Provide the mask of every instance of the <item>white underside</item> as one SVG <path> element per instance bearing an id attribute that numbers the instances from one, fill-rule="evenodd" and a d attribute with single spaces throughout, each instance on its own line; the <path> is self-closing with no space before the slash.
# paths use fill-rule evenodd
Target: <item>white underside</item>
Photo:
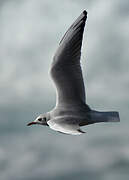
<path id="1" fill-rule="evenodd" d="M 52 122 L 51 120 L 47 122 L 50 128 L 56 131 L 58 131 L 66 134 L 75 135 L 80 135 L 84 133 L 85 132 L 81 132 L 79 125 L 75 125 L 74 123 L 74 125 L 66 124 L 58 124 L 54 122 Z"/>

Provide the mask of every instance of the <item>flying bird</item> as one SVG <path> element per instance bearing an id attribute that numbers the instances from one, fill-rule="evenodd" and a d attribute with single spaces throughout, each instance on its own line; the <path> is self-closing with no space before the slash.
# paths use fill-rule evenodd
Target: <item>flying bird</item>
<path id="1" fill-rule="evenodd" d="M 109 112 L 101 112 L 91 109 L 89 105 L 86 104 L 85 89 L 80 62 L 81 50 L 83 35 L 85 24 L 87 17 L 87 12 L 84 10 L 80 15 L 70 27 L 64 35 L 59 44 L 59 46 L 54 56 L 50 71 L 51 76 L 56 88 L 56 104 L 55 108 L 50 111 L 39 116 L 34 121 L 27 124 L 28 126 L 37 124 L 47 126 L 56 131 L 66 134 L 74 135 L 78 135 L 86 133 L 79 128 L 82 126 L 102 122 L 119 122 L 120 120 L 118 112 L 111 111 Z"/>

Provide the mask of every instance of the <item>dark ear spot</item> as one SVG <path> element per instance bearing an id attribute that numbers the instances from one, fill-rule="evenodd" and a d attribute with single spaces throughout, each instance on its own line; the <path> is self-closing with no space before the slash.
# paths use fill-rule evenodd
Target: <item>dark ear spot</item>
<path id="1" fill-rule="evenodd" d="M 43 121 L 46 121 L 46 117 L 42 118 L 45 120 Z"/>
<path id="2" fill-rule="evenodd" d="M 42 118 L 39 118 L 38 121 L 42 121 Z"/>

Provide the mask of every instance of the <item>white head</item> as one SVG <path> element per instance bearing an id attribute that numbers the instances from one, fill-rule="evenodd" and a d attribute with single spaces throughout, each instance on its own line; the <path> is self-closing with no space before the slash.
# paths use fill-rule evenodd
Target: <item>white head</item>
<path id="1" fill-rule="evenodd" d="M 27 126 L 28 126 L 36 124 L 43 125 L 48 125 L 47 122 L 47 118 L 46 114 L 42 114 L 40 115 L 33 121 L 27 124 Z"/>

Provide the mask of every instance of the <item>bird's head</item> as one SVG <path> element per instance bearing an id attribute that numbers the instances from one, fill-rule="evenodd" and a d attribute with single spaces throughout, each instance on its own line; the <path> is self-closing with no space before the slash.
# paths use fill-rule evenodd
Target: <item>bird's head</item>
<path id="1" fill-rule="evenodd" d="M 36 124 L 43 125 L 47 125 L 47 118 L 46 114 L 42 114 L 40 115 L 33 121 L 27 124 L 27 126 L 30 126 Z"/>

